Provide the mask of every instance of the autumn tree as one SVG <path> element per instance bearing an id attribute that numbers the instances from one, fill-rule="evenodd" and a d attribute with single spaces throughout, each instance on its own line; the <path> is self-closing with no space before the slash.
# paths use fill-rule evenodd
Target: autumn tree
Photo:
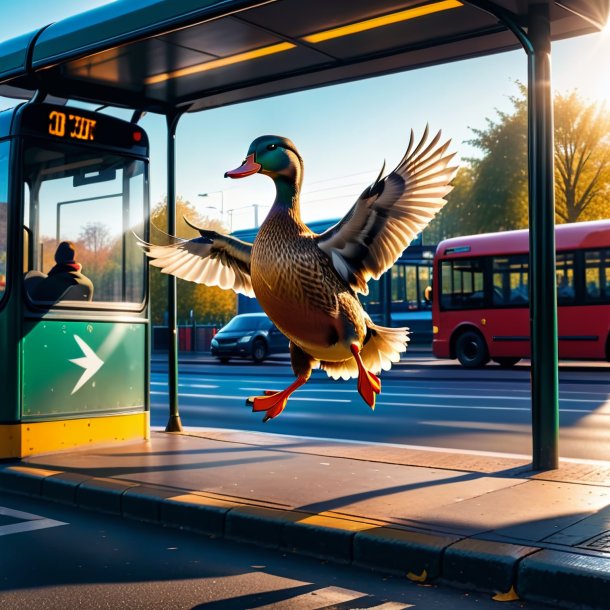
<path id="1" fill-rule="evenodd" d="M 222 324 L 228 321 L 236 312 L 236 296 L 234 292 L 178 279 L 177 312 L 179 323 L 186 323 L 192 310 L 196 322 Z M 179 237 L 190 239 L 199 236 L 196 230 L 186 224 L 184 217 L 198 226 L 224 233 L 228 232 L 222 223 L 217 220 L 201 216 L 190 202 L 178 197 L 176 203 L 176 232 Z M 151 266 L 149 274 L 150 288 L 151 312 L 153 324 L 166 324 L 165 315 L 167 307 L 167 278 L 158 268 Z M 167 229 L 167 206 L 165 201 L 156 205 L 151 214 L 151 233 L 154 243 L 162 243 L 165 237 L 162 232 Z"/>
<path id="2" fill-rule="evenodd" d="M 608 217 L 608 201 L 610 194 L 610 115 L 604 108 L 592 103 L 584 103 L 574 91 L 564 95 L 557 94 L 554 101 L 555 121 L 555 150 L 556 210 L 557 222 L 571 223 L 581 220 L 590 220 Z"/>
<path id="3" fill-rule="evenodd" d="M 474 137 L 467 142 L 482 152 L 480 157 L 466 159 L 454 183 L 455 188 L 448 196 L 448 203 L 431 226 L 426 240 L 431 241 L 430 235 L 440 238 L 451 236 L 524 228 L 528 227 L 527 108 L 527 88 L 518 82 L 519 93 L 511 98 L 512 108 L 509 112 L 497 111 L 495 120 L 487 119 L 486 127 L 481 129 L 470 128 Z M 605 108 L 582 100 L 575 91 L 564 95 L 556 94 L 554 100 L 555 130 L 555 179 L 556 223 L 601 219 L 608 216 L 607 203 L 610 193 L 610 116 Z"/>

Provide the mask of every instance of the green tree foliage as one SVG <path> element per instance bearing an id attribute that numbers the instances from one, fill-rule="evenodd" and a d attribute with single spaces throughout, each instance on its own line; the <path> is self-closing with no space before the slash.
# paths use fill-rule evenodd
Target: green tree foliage
<path id="1" fill-rule="evenodd" d="M 481 157 L 466 159 L 454 182 L 455 188 L 448 196 L 448 203 L 426 232 L 426 241 L 440 240 L 446 237 L 523 228 L 528 227 L 527 134 L 527 90 L 523 84 L 517 82 L 518 94 L 510 98 L 512 105 L 511 112 L 498 112 L 495 120 L 487 119 L 485 129 L 471 129 L 473 137 L 468 143 L 481 151 Z M 556 223 L 562 223 L 607 218 L 610 193 L 610 115 L 605 108 L 585 101 L 574 91 L 565 95 L 557 94 L 554 99 L 555 131 L 555 173 Z"/>
<path id="2" fill-rule="evenodd" d="M 236 314 L 236 294 L 232 291 L 226 291 L 216 287 L 210 287 L 177 279 L 177 312 L 179 324 L 189 323 L 191 310 L 197 323 L 223 324 Z M 184 216 L 198 226 L 226 233 L 227 229 L 219 221 L 200 216 L 191 203 L 178 197 L 176 203 L 176 230 L 177 236 L 188 239 L 200 236 L 197 232 L 184 221 Z M 165 323 L 165 313 L 167 305 L 167 277 L 158 268 L 150 266 L 149 276 L 152 323 L 159 325 Z M 151 213 L 151 238 L 156 243 L 163 243 L 164 236 L 162 232 L 167 230 L 167 209 L 166 200 L 155 206 Z"/>

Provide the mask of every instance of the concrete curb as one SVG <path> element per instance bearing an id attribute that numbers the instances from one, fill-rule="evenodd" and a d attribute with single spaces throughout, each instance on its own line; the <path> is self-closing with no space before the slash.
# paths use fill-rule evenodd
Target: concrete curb
<path id="1" fill-rule="evenodd" d="M 610 596 L 610 558 L 474 538 L 463 538 L 442 533 L 430 533 L 329 513 L 317 514 L 274 508 L 236 499 L 216 497 L 212 494 L 174 489 L 20 465 L 0 466 L 0 490 L 121 516 L 127 518 L 326 559 L 336 562 L 398 575 L 420 583 L 435 580 L 454 586 L 490 593 L 500 600 L 523 599 L 553 604 L 557 607 L 577 607 L 584 610 L 603 610 Z"/>

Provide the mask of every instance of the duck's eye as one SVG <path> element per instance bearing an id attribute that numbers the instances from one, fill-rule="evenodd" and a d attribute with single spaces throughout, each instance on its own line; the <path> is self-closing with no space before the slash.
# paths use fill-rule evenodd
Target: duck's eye
<path id="1" fill-rule="evenodd" d="M 275 144 L 269 144 L 267 147 L 267 149 L 271 151 L 276 149 L 279 147 Z"/>

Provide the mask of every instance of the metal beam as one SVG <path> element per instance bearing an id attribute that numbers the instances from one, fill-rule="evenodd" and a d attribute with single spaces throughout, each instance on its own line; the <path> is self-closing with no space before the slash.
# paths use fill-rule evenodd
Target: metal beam
<path id="1" fill-rule="evenodd" d="M 535 4 L 530 7 L 528 18 L 528 36 L 534 49 L 528 56 L 528 143 L 530 254 L 530 311 L 532 363 L 531 370 L 533 468 L 537 470 L 557 469 L 559 463 L 558 442 L 558 361 L 557 306 L 555 275 L 555 230 L 553 110 L 551 86 L 551 46 L 549 8 L 547 4 Z"/>
<path id="2" fill-rule="evenodd" d="M 166 432 L 179 432 L 183 430 L 179 413 L 178 392 L 178 346 L 177 323 L 177 278 L 169 273 L 167 277 L 168 285 L 168 380 L 169 402 L 169 418 L 166 428 Z M 175 185 L 176 163 L 175 144 L 176 128 L 182 113 L 178 112 L 166 115 L 167 127 L 167 221 L 168 232 L 171 236 L 176 234 L 176 194 Z"/>
<path id="3" fill-rule="evenodd" d="M 551 84 L 551 37 L 549 7 L 547 3 L 528 4 L 527 32 L 522 28 L 516 15 L 487 0 L 465 0 L 470 4 L 495 15 L 517 38 L 527 54 L 528 66 L 528 160 L 530 253 L 529 284 L 530 306 L 532 439 L 532 465 L 535 470 L 548 470 L 557 468 L 559 463 L 558 440 L 558 359 L 557 304 L 555 278 L 555 231 L 553 115 Z"/>

